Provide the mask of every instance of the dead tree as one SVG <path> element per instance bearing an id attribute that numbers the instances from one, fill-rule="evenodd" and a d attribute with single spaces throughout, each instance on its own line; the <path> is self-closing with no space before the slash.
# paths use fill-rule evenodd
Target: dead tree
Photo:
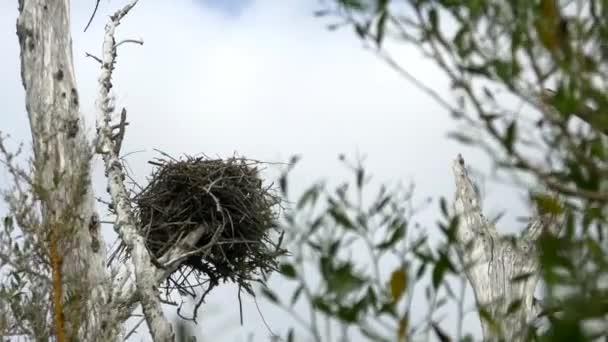
<path id="1" fill-rule="evenodd" d="M 457 232 L 458 253 L 466 271 L 466 275 L 473 288 L 477 305 L 479 309 L 484 339 L 488 341 L 525 341 L 529 325 L 535 318 L 537 308 L 534 304 L 534 293 L 540 277 L 536 243 L 543 233 L 555 234 L 559 232 L 560 225 L 559 218 L 551 215 L 537 216 L 519 236 L 501 236 L 495 227 L 482 213 L 479 195 L 474 184 L 468 175 L 463 158 L 459 155 L 452 165 L 456 186 L 454 210 L 460 221 Z"/>
<path id="2" fill-rule="evenodd" d="M 100 65 L 101 71 L 97 107 L 96 138 L 91 143 L 85 133 L 84 119 L 79 110 L 80 101 L 74 74 L 70 28 L 70 0 L 57 1 L 19 0 L 17 30 L 21 54 L 21 75 L 26 94 L 26 107 L 29 117 L 34 151 L 32 176 L 14 167 L 7 152 L 7 164 L 11 173 L 28 181 L 36 193 L 36 200 L 40 207 L 40 224 L 30 230 L 43 241 L 52 276 L 53 330 L 57 340 L 102 341 L 122 340 L 124 321 L 130 317 L 137 304 L 141 304 L 151 335 L 155 341 L 170 341 L 174 339 L 173 330 L 161 311 L 158 286 L 177 266 L 189 252 L 187 243 L 178 243 L 158 260 L 162 268 L 153 264 L 142 237 L 137 231 L 124 182 L 125 174 L 119 159 L 120 146 L 125 128 L 124 113 L 119 123 L 114 123 L 114 103 L 110 90 L 112 86 L 111 79 L 118 47 L 122 42 L 115 41 L 115 28 L 138 1 L 133 1 L 111 16 L 106 26 Z M 107 267 L 105 246 L 100 236 L 100 221 L 91 184 L 91 159 L 96 152 L 102 155 L 108 180 L 108 188 L 117 217 L 115 229 L 128 248 L 132 262 Z M 196 241 L 202 232 L 200 227 L 181 241 Z M 17 218 L 17 222 L 23 229 L 31 223 Z M 77 302 L 68 309 L 63 307 L 68 303 Z"/>

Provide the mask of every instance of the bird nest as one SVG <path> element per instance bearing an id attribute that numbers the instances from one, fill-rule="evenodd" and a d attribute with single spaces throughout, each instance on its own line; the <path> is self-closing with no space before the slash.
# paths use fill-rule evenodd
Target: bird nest
<path id="1" fill-rule="evenodd" d="M 175 289 L 194 296 L 193 288 L 207 284 L 201 299 L 215 286 L 226 281 L 234 282 L 251 293 L 251 281 L 259 280 L 277 267 L 278 257 L 286 253 L 280 246 L 280 238 L 275 242 L 276 223 L 281 200 L 274 192 L 271 186 L 264 186 L 259 174 L 262 163 L 237 157 L 218 159 L 185 156 L 181 159 L 158 159 L 148 162 L 155 165 L 149 184 L 138 192 L 132 199 L 136 217 L 150 253 L 157 260 L 187 235 L 203 226 L 204 232 L 198 241 L 188 241 L 195 249 L 168 278 L 164 288 L 168 291 Z"/>

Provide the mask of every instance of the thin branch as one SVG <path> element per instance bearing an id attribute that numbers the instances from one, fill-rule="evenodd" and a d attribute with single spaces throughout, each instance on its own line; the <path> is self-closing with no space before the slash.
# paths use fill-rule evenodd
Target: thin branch
<path id="1" fill-rule="evenodd" d="M 138 327 L 145 321 L 145 317 L 142 317 L 136 325 L 125 335 L 124 340 L 127 341 L 131 335 L 135 333 Z"/>
<path id="2" fill-rule="evenodd" d="M 455 113 L 459 111 L 454 107 L 437 92 L 410 73 L 406 70 L 396 61 L 392 57 L 386 50 L 382 49 L 376 50 L 376 55 L 385 62 L 394 70 L 417 88 L 427 94 L 443 107 L 451 113 Z"/>
<path id="3" fill-rule="evenodd" d="M 116 49 L 119 46 L 125 43 L 132 43 L 136 44 L 143 45 L 144 43 L 142 39 L 137 40 L 135 39 L 126 39 L 119 42 L 120 43 L 115 44 L 114 48 Z"/>
<path id="4" fill-rule="evenodd" d="M 119 124 L 112 127 L 112 130 L 117 129 L 118 129 L 118 133 L 117 133 L 111 138 L 114 140 L 115 144 L 114 149 L 114 153 L 116 153 L 116 155 L 120 155 L 120 152 L 125 133 L 126 127 L 128 124 L 126 121 L 127 110 L 124 107 L 121 112 L 121 115 Z"/>
<path id="5" fill-rule="evenodd" d="M 96 0 L 96 1 L 95 5 L 94 10 L 86 26 L 85 27 L 84 32 L 86 32 L 86 31 L 90 25 L 97 12 L 100 0 Z"/>
<path id="6" fill-rule="evenodd" d="M 173 341 L 175 336 L 171 325 L 163 314 L 155 277 L 156 269 L 152 263 L 150 255 L 145 245 L 144 239 L 138 232 L 130 202 L 128 193 L 124 183 L 124 171 L 118 154 L 119 142 L 113 134 L 110 124 L 113 107 L 110 92 L 112 85 L 111 79 L 116 59 L 115 31 L 120 22 L 136 4 L 138 0 L 134 0 L 110 17 L 110 21 L 106 26 L 103 47 L 99 93 L 97 103 L 98 111 L 96 125 L 98 131 L 96 151 L 102 154 L 108 179 L 108 187 L 116 213 L 117 221 L 116 227 L 119 235 L 126 244 L 131 254 L 135 272 L 135 281 L 140 301 L 149 329 L 154 341 Z M 124 126 L 127 112 L 123 110 L 121 121 L 121 131 L 124 135 Z M 122 138 L 120 131 L 118 138 Z"/>
<path id="7" fill-rule="evenodd" d="M 85 57 L 89 57 L 92 58 L 99 63 L 102 64 L 102 60 L 98 57 L 94 55 L 87 52 L 85 52 Z"/>
<path id="8" fill-rule="evenodd" d="M 161 268 L 156 268 L 154 275 L 154 280 L 155 284 L 159 284 L 168 277 L 171 273 L 175 271 L 179 265 L 180 261 L 186 258 L 191 249 L 187 241 L 198 241 L 202 235 L 206 230 L 205 226 L 200 226 L 199 228 L 191 232 L 182 239 L 182 241 L 174 246 L 161 257 L 159 258 L 158 262 L 165 267 Z M 133 281 L 129 282 L 133 277 L 133 272 L 128 266 L 123 264 L 116 278 L 122 283 L 117 285 L 115 291 L 117 296 L 120 296 L 116 302 L 117 304 L 115 308 L 117 312 L 116 314 L 120 320 L 124 320 L 129 317 L 139 299 L 139 294 Z M 123 288 L 125 284 L 127 287 Z"/>

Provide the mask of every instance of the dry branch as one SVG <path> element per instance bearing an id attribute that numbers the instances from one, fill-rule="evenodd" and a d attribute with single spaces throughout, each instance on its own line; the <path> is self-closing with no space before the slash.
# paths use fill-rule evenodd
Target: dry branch
<path id="1" fill-rule="evenodd" d="M 97 151 L 102 154 L 108 179 L 108 189 L 110 193 L 117 218 L 117 233 L 126 244 L 131 253 L 135 270 L 136 286 L 142 307 L 150 333 L 155 341 L 174 341 L 174 333 L 171 325 L 164 316 L 161 305 L 155 275 L 155 268 L 152 263 L 143 238 L 138 232 L 134 218 L 127 190 L 124 184 L 124 171 L 120 162 L 117 142 L 114 138 L 110 124 L 113 112 L 112 99 L 110 92 L 112 85 L 111 79 L 116 57 L 115 31 L 121 20 L 136 5 L 137 0 L 131 2 L 112 16 L 105 28 L 105 37 L 103 45 L 99 95 L 97 102 L 98 112 L 96 125 L 98 134 L 97 139 Z M 124 131 L 124 118 L 127 113 L 123 112 L 122 128 Z"/>
<path id="2" fill-rule="evenodd" d="M 533 305 L 534 293 L 539 277 L 539 265 L 536 245 L 536 241 L 543 232 L 555 234 L 559 231 L 560 222 L 556 217 L 538 216 L 532 220 L 527 229 L 518 237 L 500 235 L 495 228 L 482 213 L 480 201 L 473 182 L 469 177 L 463 157 L 459 155 L 452 165 L 457 189 L 454 204 L 454 212 L 460 218 L 457 235 L 459 255 L 465 267 L 465 273 L 473 288 L 477 304 L 494 319 L 493 323 L 481 320 L 484 335 L 491 341 L 503 339 L 510 341 L 524 341 L 527 324 L 535 318 Z M 511 303 L 520 302 L 521 306 L 513 311 Z"/>

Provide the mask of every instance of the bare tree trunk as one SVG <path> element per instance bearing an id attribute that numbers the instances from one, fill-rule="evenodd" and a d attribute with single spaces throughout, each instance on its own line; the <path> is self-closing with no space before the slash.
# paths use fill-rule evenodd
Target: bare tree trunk
<path id="1" fill-rule="evenodd" d="M 536 248 L 536 241 L 544 231 L 554 233 L 558 232 L 559 226 L 556 218 L 539 217 L 535 219 L 520 236 L 500 236 L 496 229 L 482 214 L 479 197 L 474 185 L 469 177 L 462 157 L 458 156 L 453 168 L 457 190 L 454 205 L 454 209 L 460 220 L 457 236 L 460 256 L 465 266 L 467 277 L 473 288 L 477 304 L 479 308 L 484 338 L 487 341 L 525 341 L 529 322 L 533 319 L 535 314 L 534 302 L 534 294 L 539 278 L 539 266 Z"/>
<path id="2" fill-rule="evenodd" d="M 108 322 L 103 322 L 107 314 L 110 285 L 105 265 L 105 247 L 99 235 L 99 218 L 95 208 L 95 200 L 91 184 L 90 173 L 93 150 L 86 137 L 82 118 L 79 112 L 79 96 L 75 82 L 70 31 L 69 0 L 46 1 L 42 0 L 20 0 L 17 30 L 21 53 L 21 75 L 26 94 L 26 107 L 29 117 L 33 142 L 34 158 L 34 181 L 42 204 L 41 209 L 45 238 L 49 243 L 49 253 L 54 265 L 58 265 L 53 275 L 62 286 L 54 288 L 61 292 L 55 304 L 55 327 L 66 331 L 55 331 L 56 336 L 65 335 L 67 340 L 90 341 L 106 340 L 103 334 Z"/>
<path id="3" fill-rule="evenodd" d="M 102 58 L 93 57 L 101 64 L 100 88 L 97 103 L 97 134 L 94 145 L 85 136 L 83 120 L 79 112 L 79 101 L 73 68 L 69 13 L 70 1 L 20 0 L 17 30 L 21 53 L 21 71 L 33 141 L 34 165 L 32 185 L 36 198 L 41 204 L 42 227 L 40 240 L 44 241 L 42 255 L 50 265 L 52 312 L 54 335 L 58 341 L 115 341 L 121 337 L 124 323 L 131 315 L 137 303 L 141 304 L 153 341 L 173 341 L 174 337 L 172 326 L 163 315 L 158 288 L 159 284 L 191 254 L 195 244 L 206 230 L 203 225 L 183 238 L 157 260 L 163 267 L 155 267 L 134 219 L 119 154 L 126 124 L 126 109 L 122 113 L 118 126 L 111 125 L 114 112 L 111 78 L 119 45 L 126 42 L 144 43 L 133 39 L 117 42 L 113 34 L 121 19 L 137 4 L 134 0 L 112 15 L 106 27 Z M 100 220 L 95 208 L 95 200 L 90 179 L 91 161 L 94 152 L 102 155 L 108 180 L 108 188 L 116 213 L 116 231 L 129 248 L 132 263 L 122 260 L 107 267 L 105 244 L 100 235 Z M 46 312 L 38 322 L 44 326 L 47 320 Z M 0 143 L 0 152 L 6 152 Z M 40 335 L 48 334 L 45 329 Z"/>

